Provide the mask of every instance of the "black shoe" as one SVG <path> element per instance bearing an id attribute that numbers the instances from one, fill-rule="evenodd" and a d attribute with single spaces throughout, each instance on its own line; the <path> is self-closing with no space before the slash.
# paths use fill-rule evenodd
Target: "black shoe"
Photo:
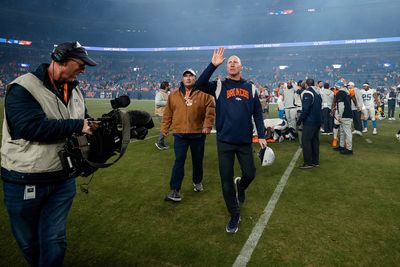
<path id="1" fill-rule="evenodd" d="M 340 152 L 346 149 L 343 147 L 338 146 L 338 147 L 333 148 L 333 150 Z"/>
<path id="2" fill-rule="evenodd" d="M 312 164 L 314 167 L 318 167 L 319 165 L 319 163 L 314 163 Z"/>
<path id="3" fill-rule="evenodd" d="M 342 154 L 347 155 L 352 155 L 353 153 L 353 151 L 351 150 L 345 149 L 339 152 Z"/>
<path id="4" fill-rule="evenodd" d="M 238 227 L 240 220 L 240 214 L 236 214 L 238 215 L 233 215 L 226 226 L 226 232 L 231 233 L 236 233 L 238 231 Z"/>
<path id="5" fill-rule="evenodd" d="M 314 167 L 314 165 L 313 165 L 304 164 L 298 167 L 301 169 L 310 169 Z"/>

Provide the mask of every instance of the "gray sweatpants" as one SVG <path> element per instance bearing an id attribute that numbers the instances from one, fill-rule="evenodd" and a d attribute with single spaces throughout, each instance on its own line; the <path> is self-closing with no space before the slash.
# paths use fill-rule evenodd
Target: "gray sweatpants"
<path id="1" fill-rule="evenodd" d="M 340 147 L 344 147 L 348 149 L 348 150 L 352 150 L 352 132 L 351 128 L 352 122 L 352 118 L 342 118 L 340 124 L 339 133 L 340 131 Z M 346 147 L 345 145 L 346 142 Z"/>

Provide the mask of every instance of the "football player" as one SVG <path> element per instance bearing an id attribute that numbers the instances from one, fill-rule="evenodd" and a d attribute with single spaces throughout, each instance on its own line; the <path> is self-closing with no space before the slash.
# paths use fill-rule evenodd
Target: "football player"
<path id="1" fill-rule="evenodd" d="M 361 92 L 363 100 L 364 107 L 363 112 L 364 117 L 363 121 L 364 125 L 363 133 L 366 133 L 368 130 L 368 118 L 370 118 L 372 122 L 373 131 L 372 134 L 377 134 L 377 125 L 375 117 L 375 105 L 376 103 L 379 108 L 379 103 L 377 97 L 376 91 L 375 89 L 371 89 L 368 83 L 364 83 L 366 84 L 363 84 L 363 89 L 361 89 Z"/>

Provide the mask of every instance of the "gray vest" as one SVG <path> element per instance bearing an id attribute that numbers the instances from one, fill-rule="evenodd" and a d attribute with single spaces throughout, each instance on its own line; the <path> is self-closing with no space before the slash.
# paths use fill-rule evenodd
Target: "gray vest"
<path id="1" fill-rule="evenodd" d="M 63 169 L 59 158 L 58 153 L 63 147 L 65 140 L 50 143 L 36 142 L 20 139 L 13 140 L 10 135 L 8 123 L 4 115 L 2 135 L 1 160 L 1 164 L 3 168 L 24 173 L 39 173 L 59 171 Z M 73 90 L 67 108 L 58 97 L 44 86 L 42 81 L 33 74 L 29 73 L 19 77 L 8 85 L 8 89 L 14 84 L 22 85 L 36 100 L 41 106 L 48 119 L 84 119 L 85 111 L 84 99 L 80 90 Z"/>

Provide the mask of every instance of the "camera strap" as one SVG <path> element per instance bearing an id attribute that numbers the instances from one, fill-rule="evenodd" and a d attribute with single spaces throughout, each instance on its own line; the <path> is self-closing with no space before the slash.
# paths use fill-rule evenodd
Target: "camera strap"
<path id="1" fill-rule="evenodd" d="M 92 162 L 88 160 L 89 152 L 89 144 L 86 136 L 85 135 L 79 136 L 77 138 L 78 142 L 83 158 L 87 161 L 90 166 L 97 168 L 105 168 L 110 166 L 117 162 L 124 154 L 125 153 L 130 141 L 130 121 L 129 114 L 124 111 L 120 110 L 119 110 L 122 126 L 122 138 L 121 147 L 119 155 L 113 162 L 107 163 L 100 163 Z"/>

